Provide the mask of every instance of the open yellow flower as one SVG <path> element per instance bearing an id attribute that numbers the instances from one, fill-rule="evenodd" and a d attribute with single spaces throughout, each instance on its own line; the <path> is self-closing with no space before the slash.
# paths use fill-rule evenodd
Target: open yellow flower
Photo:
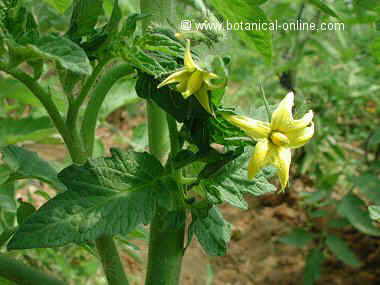
<path id="1" fill-rule="evenodd" d="M 298 120 L 293 119 L 292 110 L 294 102 L 294 94 L 291 92 L 283 99 L 277 108 L 273 113 L 270 123 L 256 120 L 244 116 L 234 115 L 227 115 L 226 118 L 233 124 L 245 131 L 247 135 L 253 138 L 257 143 L 253 154 L 249 162 L 248 171 L 248 175 L 249 179 L 254 178 L 259 171 L 264 167 L 268 165 L 274 165 L 278 170 L 278 174 L 281 185 L 281 190 L 284 190 L 289 180 L 289 171 L 291 160 L 291 149 L 302 147 L 311 139 L 314 133 L 313 114 L 311 110 L 300 119 Z"/>
<path id="2" fill-rule="evenodd" d="M 190 47 L 190 40 L 187 40 L 187 44 L 184 57 L 184 67 L 178 71 L 169 76 L 163 82 L 158 85 L 158 89 L 168 84 L 177 83 L 176 88 L 182 95 L 186 99 L 190 97 L 191 95 L 195 95 L 197 99 L 204 109 L 211 114 L 213 114 L 210 106 L 209 97 L 208 91 L 219 88 L 219 86 L 213 85 L 210 81 L 218 77 L 216 74 L 208 72 L 200 68 L 194 61 L 191 54 Z"/>

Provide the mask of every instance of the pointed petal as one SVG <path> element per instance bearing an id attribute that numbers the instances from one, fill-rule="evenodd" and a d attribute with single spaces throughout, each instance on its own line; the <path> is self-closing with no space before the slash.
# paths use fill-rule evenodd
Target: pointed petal
<path id="1" fill-rule="evenodd" d="M 206 87 L 205 86 L 201 88 L 195 95 L 197 99 L 204 109 L 209 113 L 213 115 L 214 114 L 212 110 L 211 109 L 209 99 L 209 95 Z"/>
<path id="2" fill-rule="evenodd" d="M 278 171 L 278 175 L 280 180 L 281 186 L 281 191 L 284 191 L 289 179 L 289 172 L 291 160 L 291 152 L 289 148 L 283 147 L 277 147 L 276 150 L 276 154 L 275 161 L 274 165 L 275 165 Z"/>
<path id="3" fill-rule="evenodd" d="M 190 48 L 190 40 L 187 40 L 186 43 L 186 47 L 184 59 L 184 64 L 186 69 L 191 72 L 197 69 L 197 66 L 194 61 L 192 57 L 191 51 Z"/>
<path id="4" fill-rule="evenodd" d="M 255 147 L 253 154 L 249 162 L 248 167 L 248 177 L 249 179 L 253 179 L 260 170 L 264 167 L 266 162 L 267 162 L 267 156 L 269 149 L 269 144 L 270 146 L 269 140 L 265 139 L 260 139 L 262 140 L 259 140 Z"/>
<path id="5" fill-rule="evenodd" d="M 271 127 L 272 130 L 283 131 L 288 128 L 293 120 L 292 113 L 292 109 L 294 102 L 294 96 L 293 92 L 289 92 L 286 96 L 280 103 L 276 109 L 272 114 Z"/>
<path id="6" fill-rule="evenodd" d="M 296 130 L 302 129 L 308 126 L 312 123 L 313 117 L 313 111 L 312 110 L 308 111 L 301 119 L 291 121 L 291 126 L 287 129 L 283 131 L 287 132 L 290 132 Z"/>
<path id="7" fill-rule="evenodd" d="M 288 146 L 288 147 L 293 148 L 298 148 L 303 146 L 304 145 L 313 137 L 314 133 L 314 125 L 312 122 L 311 126 L 297 130 L 290 132 L 286 134 L 290 142 Z"/>
<path id="8" fill-rule="evenodd" d="M 180 70 L 174 73 L 169 76 L 162 82 L 158 85 L 158 88 L 160 88 L 166 85 L 173 83 L 180 82 L 186 79 L 189 75 L 188 71 L 184 69 L 182 70 Z"/>
<path id="9" fill-rule="evenodd" d="M 183 93 L 182 93 L 185 99 L 189 97 L 193 94 L 200 90 L 201 86 L 202 88 L 203 80 L 203 74 L 202 72 L 197 70 L 198 71 L 193 72 L 189 78 L 189 79 L 187 82 L 187 90 Z"/>
<path id="10" fill-rule="evenodd" d="M 225 86 L 225 84 L 224 82 L 219 84 L 214 84 L 210 81 L 213 79 L 217 79 L 219 77 L 216 74 L 212 73 L 205 73 L 204 76 L 204 80 L 210 90 L 214 90 L 219 89 Z"/>
<path id="11" fill-rule="evenodd" d="M 176 88 L 178 92 L 182 93 L 186 91 L 187 87 L 187 80 L 185 80 L 176 85 Z"/>
<path id="12" fill-rule="evenodd" d="M 267 138 L 271 130 L 270 129 L 269 123 L 256 120 L 250 118 L 245 116 L 235 115 L 226 115 L 225 118 L 229 121 L 236 126 L 240 128 L 247 133 L 247 135 L 251 136 L 253 139 L 257 140 L 265 138 Z"/>

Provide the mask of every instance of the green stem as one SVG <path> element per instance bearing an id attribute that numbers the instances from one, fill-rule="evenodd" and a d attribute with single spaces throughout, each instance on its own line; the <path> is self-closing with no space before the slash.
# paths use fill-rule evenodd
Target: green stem
<path id="1" fill-rule="evenodd" d="M 164 163 L 167 157 L 169 146 L 170 145 L 168 139 L 169 137 L 167 125 L 166 114 L 163 110 L 152 101 L 147 101 L 147 113 L 148 127 L 149 145 L 149 149 L 152 154 L 163 163 Z"/>
<path id="2" fill-rule="evenodd" d="M 74 101 L 70 107 L 69 108 L 67 118 L 67 123 L 70 129 L 71 128 L 76 127 L 77 120 L 80 108 L 96 80 L 98 76 L 107 62 L 106 60 L 105 60 L 98 63 L 90 77 L 88 78 L 79 95 Z"/>
<path id="3" fill-rule="evenodd" d="M 261 83 L 260 86 L 260 90 L 264 103 L 267 114 L 268 120 L 269 123 L 271 120 L 271 114 L 269 104 L 266 97 L 265 91 Z"/>
<path id="4" fill-rule="evenodd" d="M 185 221 L 186 217 L 185 211 L 169 212 L 159 208 L 151 224 L 150 230 L 149 251 L 147 273 L 145 284 L 148 285 L 175 285 L 179 284 L 180 278 L 182 260 L 184 252 Z"/>
<path id="5" fill-rule="evenodd" d="M 61 135 L 68 149 L 73 161 L 78 160 L 81 153 L 81 150 L 78 145 L 74 144 L 74 140 L 72 135 L 65 123 L 57 107 L 53 101 L 50 94 L 44 90 L 41 85 L 37 83 L 34 79 L 25 73 L 17 69 L 8 69 L 5 65 L 0 63 L 0 69 L 17 79 L 25 85 L 41 103 L 44 107 L 52 120 L 56 128 Z"/>
<path id="6" fill-rule="evenodd" d="M 115 67 L 105 74 L 95 88 L 86 109 L 81 131 L 82 137 L 84 144 L 87 148 L 86 152 L 83 156 L 83 159 L 86 160 L 93 155 L 93 151 L 96 125 L 99 112 L 107 94 L 114 84 L 121 78 L 133 72 L 133 71 L 129 65 L 124 64 Z M 102 236 L 95 241 L 97 250 L 101 260 L 103 269 L 109 285 L 128 285 L 129 283 L 123 267 L 119 254 L 112 236 Z M 75 103 L 76 105 L 73 114 L 76 122 L 80 107 L 106 62 L 105 62 L 97 64 L 98 65 L 91 76 L 87 81 Z"/>
<path id="7" fill-rule="evenodd" d="M 26 85 L 39 100 L 45 108 L 54 123 L 56 128 L 63 138 L 68 149 L 72 160 L 75 163 L 81 164 L 91 157 L 93 145 L 87 153 L 82 151 L 80 138 L 75 136 L 75 128 L 70 129 L 66 124 L 49 94 L 32 78 L 20 70 L 8 69 L 0 63 L 0 69 L 11 75 Z M 104 272 L 110 285 L 128 285 L 128 281 L 126 276 L 117 250 L 112 236 L 104 236 L 96 240 L 97 249 L 102 262 Z M 127 67 L 125 64 L 110 71 L 100 82 L 94 92 L 94 99 L 88 104 L 95 108 L 95 113 L 87 112 L 87 122 L 84 127 L 89 125 L 92 132 L 84 132 L 88 135 L 93 134 L 93 137 L 90 142 L 94 141 L 96 123 L 99 110 L 105 97 L 109 90 L 116 81 L 127 74 L 132 72 L 131 68 Z M 7 263 L 9 268 L 1 265 L 7 259 L 3 256 L 0 260 L 0 275 L 12 280 L 19 282 L 19 284 L 32 284 L 27 279 L 39 278 L 35 284 L 65 284 L 59 281 L 54 283 L 54 278 L 51 282 L 46 276 L 43 280 L 43 275 L 32 269 L 19 264 L 17 261 L 10 259 Z M 77 115 L 71 116 L 69 120 L 71 124 L 76 125 Z M 89 93 L 90 87 L 90 83 L 84 86 L 85 90 L 80 93 L 82 94 Z M 89 80 L 95 81 L 96 76 Z"/>
<path id="8" fill-rule="evenodd" d="M 4 255 L 0 255 L 0 276 L 1 276 L 20 285 L 30 285 L 34 284 L 39 285 L 39 284 L 50 285 L 62 285 L 66 284 L 66 283 L 46 274 L 34 269 L 19 262 L 11 258 Z"/>
<path id="9" fill-rule="evenodd" d="M 127 64 L 121 64 L 114 67 L 109 71 L 105 74 L 96 86 L 93 92 L 90 100 L 86 108 L 82 125 L 81 130 L 81 135 L 88 154 L 92 154 L 94 146 L 96 125 L 98 118 L 99 112 L 106 96 L 109 91 L 114 84 L 121 78 L 131 74 L 134 72 L 133 68 Z"/>
<path id="10" fill-rule="evenodd" d="M 96 240 L 96 245 L 103 267 L 109 285 L 127 285 L 129 284 L 117 249 L 114 241 L 112 237 L 108 236 L 102 236 Z"/>
<path id="11" fill-rule="evenodd" d="M 158 208 L 152 221 L 150 228 L 150 235 L 147 273 L 145 285 L 179 285 L 182 260 L 184 252 L 184 242 L 186 219 L 186 213 L 183 208 L 175 212 L 169 212 L 162 208 Z M 179 151 L 179 147 L 177 128 L 175 121 L 169 115 L 167 121 L 165 112 L 161 109 L 152 101 L 148 101 L 147 106 L 149 142 L 150 152 L 162 162 L 164 162 L 167 155 L 169 142 L 168 129 L 170 130 L 170 143 L 172 157 Z M 152 16 L 143 22 L 144 29 L 152 22 L 164 25 L 174 16 L 173 12 L 174 0 L 141 0 L 141 12 Z M 181 177 L 181 172 L 172 169 L 172 175 L 177 179 Z M 179 192 L 177 198 L 183 200 L 182 185 L 179 185 Z"/>

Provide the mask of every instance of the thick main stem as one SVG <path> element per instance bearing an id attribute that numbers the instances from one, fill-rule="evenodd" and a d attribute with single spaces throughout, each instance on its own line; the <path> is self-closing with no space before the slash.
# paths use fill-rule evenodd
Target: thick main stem
<path id="1" fill-rule="evenodd" d="M 159 207 L 156 212 L 155 216 L 151 224 L 150 231 L 148 262 L 146 281 L 145 285 L 179 285 L 182 260 L 184 251 L 184 241 L 186 213 L 182 209 L 175 212 L 169 212 Z M 171 141 L 171 150 L 173 156 L 179 149 L 177 128 L 173 119 L 169 118 L 170 137 L 168 133 L 166 113 L 153 102 L 149 101 L 147 107 L 149 138 L 149 147 L 152 154 L 162 162 L 164 162 L 167 156 L 169 143 L 169 137 Z M 145 29 L 150 23 L 165 24 L 173 17 L 174 0 L 158 0 L 154 1 L 148 0 L 141 0 L 141 12 L 152 16 L 146 19 L 143 24 Z M 173 170 L 173 177 L 176 178 L 181 174 Z M 181 186 L 179 185 L 178 190 L 181 191 Z M 183 193 L 178 193 L 180 198 Z M 178 203 L 181 203 L 181 199 L 178 199 Z"/>
<path id="2" fill-rule="evenodd" d="M 146 285 L 174 285 L 179 284 L 180 280 L 181 268 L 184 251 L 184 242 L 186 219 L 186 214 L 184 210 L 184 202 L 181 181 L 181 170 L 172 169 L 172 175 L 178 184 L 178 192 L 176 196 L 177 203 L 179 210 L 177 211 L 169 212 L 164 209 L 158 209 L 154 218 L 151 224 L 150 233 L 149 256 L 147 272 Z M 176 155 L 180 150 L 179 140 L 176 122 L 169 114 L 167 118 L 170 135 L 171 155 Z"/>

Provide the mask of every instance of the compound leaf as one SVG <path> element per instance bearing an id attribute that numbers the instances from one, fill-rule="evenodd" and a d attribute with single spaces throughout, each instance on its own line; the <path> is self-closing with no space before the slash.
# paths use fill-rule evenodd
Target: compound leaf
<path id="1" fill-rule="evenodd" d="M 155 194 L 158 192 L 162 193 L 165 189 L 173 187 L 173 183 L 166 187 L 167 179 L 163 179 L 164 169 L 157 159 L 147 153 L 140 153 L 132 152 L 124 153 L 115 149 L 111 149 L 112 157 L 89 160 L 84 166 L 73 165 L 63 170 L 59 176 L 68 188 L 68 191 L 58 195 L 44 205 L 23 224 L 9 243 L 9 248 L 15 249 L 24 248 L 52 247 L 61 246 L 72 242 L 81 243 L 89 240 L 93 240 L 103 235 L 125 235 L 132 231 L 140 224 L 145 224 L 149 223 L 154 213 L 156 205 L 156 199 Z"/>

